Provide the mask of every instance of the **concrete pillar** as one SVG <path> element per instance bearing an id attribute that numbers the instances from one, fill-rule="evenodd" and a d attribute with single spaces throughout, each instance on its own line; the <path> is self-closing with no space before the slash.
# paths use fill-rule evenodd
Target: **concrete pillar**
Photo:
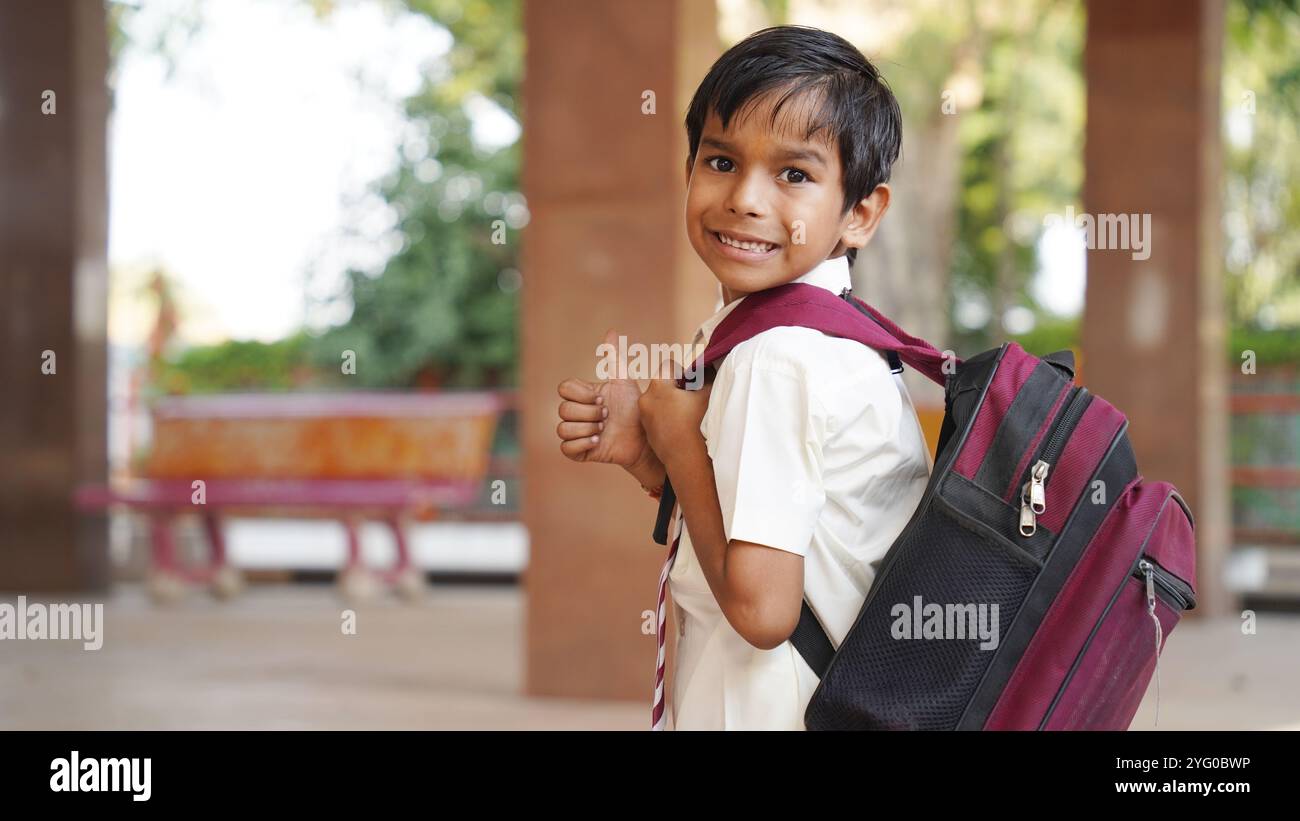
<path id="1" fill-rule="evenodd" d="M 529 532 L 531 556 L 525 579 L 528 597 L 526 690 L 531 695 L 647 700 L 653 691 L 656 638 L 641 628 L 655 608 L 659 569 L 667 551 L 650 540 L 656 506 L 619 467 L 570 463 L 558 450 L 556 385 L 568 376 L 595 379 L 596 349 L 610 326 L 639 342 L 689 342 L 692 330 L 714 307 L 716 283 L 689 244 L 683 223 L 687 145 L 683 122 L 690 95 L 720 52 L 713 3 L 696 0 L 574 0 L 562 3 L 526 2 L 524 12 L 527 46 L 524 113 L 523 184 L 532 219 L 524 234 L 520 409 L 526 485 L 522 514 Z M 646 91 L 654 93 L 654 114 L 642 113 Z"/>
<path id="2" fill-rule="evenodd" d="M 1233 604 L 1221 583 L 1221 566 L 1229 544 L 1225 319 L 1221 302 L 1220 197 L 1220 90 L 1223 8 L 1221 0 L 1154 0 L 1137 4 L 1120 0 L 1089 0 L 1085 64 L 1087 91 L 1084 211 L 1095 219 L 1111 214 L 1150 215 L 1149 259 L 1133 259 L 1147 252 L 1096 248 L 1088 251 L 1086 301 L 1082 337 L 1087 385 L 1127 414 L 1140 469 L 1146 478 L 1174 482 L 1195 514 L 1202 615 L 1224 614 Z"/>
<path id="3" fill-rule="evenodd" d="M 106 173 L 107 37 L 103 4 L 77 0 L 24 1 L 0 3 L 0 345 L 0 381 L 5 399 L 0 404 L 0 591 L 33 592 L 99 588 L 108 582 L 105 519 L 74 516 L 70 499 L 76 482 L 106 478 L 107 177 Z M 47 351 L 53 352 L 54 373 L 42 373 Z"/>

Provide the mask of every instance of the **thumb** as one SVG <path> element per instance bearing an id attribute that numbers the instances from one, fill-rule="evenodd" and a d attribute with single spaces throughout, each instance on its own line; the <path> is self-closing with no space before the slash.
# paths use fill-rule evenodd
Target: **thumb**
<path id="1" fill-rule="evenodd" d="M 615 354 L 617 361 L 617 371 L 611 375 L 610 381 L 627 381 L 633 376 L 629 371 L 629 364 L 626 358 L 626 344 L 621 349 L 619 343 L 624 337 L 614 328 L 609 328 L 605 334 L 602 344 L 607 345 Z"/>
<path id="2" fill-rule="evenodd" d="M 626 369 L 626 364 L 619 350 L 618 343 L 619 336 L 614 328 L 609 328 L 604 335 L 603 341 L 597 347 L 598 364 L 596 371 L 597 380 L 601 382 L 618 380 L 623 377 Z"/>

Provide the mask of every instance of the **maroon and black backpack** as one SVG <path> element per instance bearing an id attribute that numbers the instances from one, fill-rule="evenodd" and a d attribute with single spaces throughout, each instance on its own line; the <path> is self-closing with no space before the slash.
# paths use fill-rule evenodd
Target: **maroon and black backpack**
<path id="1" fill-rule="evenodd" d="M 1067 350 L 1038 359 L 1013 342 L 961 361 L 910 335 L 846 290 L 838 297 L 821 287 L 793 283 L 747 296 L 716 328 L 705 351 L 691 367 L 715 368 L 736 345 L 772 327 L 799 326 L 855 340 L 883 353 L 897 373 L 906 362 L 945 388 L 945 412 L 930 479 L 922 500 L 882 561 L 854 624 L 840 646 L 834 647 L 806 600 L 791 643 L 821 679 L 804 713 L 807 729 L 1128 729 L 1152 676 L 1165 638 L 1195 602 L 1195 551 L 1192 514 L 1171 483 L 1143 480 L 1137 469 L 1123 413 L 1074 382 L 1073 355 Z M 664 545 L 675 496 L 666 484 L 654 539 Z"/>

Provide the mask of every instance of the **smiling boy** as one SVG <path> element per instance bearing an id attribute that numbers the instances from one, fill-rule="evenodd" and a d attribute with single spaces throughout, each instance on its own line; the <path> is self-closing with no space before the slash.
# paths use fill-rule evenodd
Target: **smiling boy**
<path id="1" fill-rule="evenodd" d="M 737 345 L 704 390 L 678 390 L 670 380 L 652 380 L 644 394 L 630 380 L 567 380 L 559 387 L 561 451 L 575 461 L 620 463 L 653 495 L 667 475 L 677 493 L 683 526 L 667 580 L 680 625 L 670 709 L 663 704 L 662 614 L 654 725 L 679 729 L 803 729 L 803 712 L 819 680 L 789 641 L 805 598 L 836 647 L 852 626 L 881 560 L 925 491 L 930 459 L 907 391 L 881 354 L 856 342 L 797 327 L 777 327 Z M 700 344 L 747 294 L 798 281 L 839 293 L 850 286 L 851 258 L 870 240 L 890 203 L 889 171 L 899 152 L 901 118 L 897 103 L 877 71 L 856 48 L 834 34 L 808 27 L 784 26 L 758 31 L 722 55 L 697 89 L 686 118 L 688 136 L 686 226 L 689 240 L 720 284 L 722 307 L 696 331 Z"/>

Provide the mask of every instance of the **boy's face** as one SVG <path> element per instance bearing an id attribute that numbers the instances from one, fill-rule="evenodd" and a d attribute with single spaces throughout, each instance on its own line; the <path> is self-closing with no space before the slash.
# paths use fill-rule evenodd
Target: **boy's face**
<path id="1" fill-rule="evenodd" d="M 770 94 L 747 111 L 738 112 L 725 133 L 716 112 L 708 113 L 696 157 L 687 161 L 686 225 L 691 244 L 723 286 L 725 301 L 790 282 L 831 257 L 842 255 L 848 247 L 864 247 L 889 203 L 888 186 L 883 185 L 847 213 L 841 214 L 844 194 L 838 146 L 817 136 L 804 142 L 800 100 L 787 100 L 774 129 L 769 127 L 771 105 L 776 95 Z M 743 248 L 728 244 L 720 235 L 739 241 L 760 240 L 766 248 Z"/>

